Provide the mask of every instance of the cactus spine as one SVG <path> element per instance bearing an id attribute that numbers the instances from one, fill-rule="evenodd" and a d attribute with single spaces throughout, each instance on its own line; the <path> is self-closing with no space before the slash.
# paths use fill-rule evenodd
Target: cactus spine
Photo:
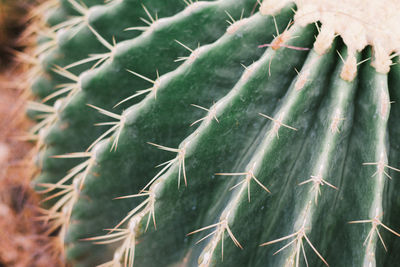
<path id="1" fill-rule="evenodd" d="M 263 1 L 258 12 L 253 12 L 256 2 L 252 0 L 189 1 L 169 3 L 162 1 L 91 1 L 59 0 L 48 10 L 46 31 L 40 36 L 29 82 L 38 102 L 31 102 L 29 114 L 39 121 L 31 133 L 38 141 L 38 161 L 41 171 L 35 182 L 47 206 L 43 213 L 65 248 L 68 261 L 76 266 L 166 266 L 378 266 L 392 266 L 399 260 L 395 251 L 400 245 L 400 222 L 396 217 L 399 206 L 396 194 L 399 183 L 399 164 L 397 124 L 400 68 L 391 61 L 397 58 L 399 34 L 392 19 L 382 19 L 382 24 L 364 23 L 382 13 L 391 18 L 397 7 L 395 1 L 373 2 L 361 14 L 353 1 L 342 0 L 335 4 L 328 1 Z"/>

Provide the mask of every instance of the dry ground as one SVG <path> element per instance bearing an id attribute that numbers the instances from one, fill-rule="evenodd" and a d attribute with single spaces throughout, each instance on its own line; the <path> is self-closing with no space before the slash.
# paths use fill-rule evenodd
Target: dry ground
<path id="1" fill-rule="evenodd" d="M 29 266 L 62 266 L 58 254 L 53 245 L 58 240 L 43 234 L 47 228 L 44 223 L 37 220 L 39 199 L 31 187 L 31 180 L 35 173 L 36 169 L 33 163 L 33 159 L 35 152 L 34 146 L 25 141 L 21 141 L 21 137 L 25 136 L 32 123 L 25 115 L 25 108 L 26 98 L 21 91 L 13 86 L 19 78 L 15 72 L 3 72 L 0 76 L 0 266 L 24 267 Z"/>
<path id="2" fill-rule="evenodd" d="M 9 50 L 21 48 L 14 45 L 16 38 L 25 25 L 17 23 L 27 10 L 28 0 L 18 0 L 4 1 L 0 0 L 0 267 L 39 267 L 43 266 L 50 267 L 63 266 L 58 252 L 54 245 L 57 240 L 53 237 L 45 236 L 46 227 L 45 223 L 37 220 L 39 199 L 31 187 L 31 181 L 37 170 L 32 162 L 35 154 L 34 144 L 25 141 L 21 141 L 21 137 L 25 136 L 32 123 L 25 115 L 25 105 L 28 98 L 25 88 L 20 88 L 23 83 L 23 76 L 25 71 L 22 66 L 18 66 L 10 60 Z"/>

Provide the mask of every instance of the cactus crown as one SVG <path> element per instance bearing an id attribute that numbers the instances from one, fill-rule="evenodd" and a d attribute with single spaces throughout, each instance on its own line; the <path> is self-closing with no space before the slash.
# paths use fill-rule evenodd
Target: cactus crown
<path id="1" fill-rule="evenodd" d="M 374 60 L 373 64 L 377 71 L 383 73 L 389 73 L 392 62 L 391 59 L 399 53 L 400 41 L 399 37 L 400 31 L 396 26 L 399 22 L 396 12 L 400 7 L 398 1 L 371 1 L 365 6 L 363 1 L 356 1 L 346 0 L 334 1 L 296 0 L 297 9 L 294 21 L 302 26 L 319 21 L 322 25 L 317 38 L 314 44 L 314 48 L 317 53 L 322 54 L 326 52 L 330 47 L 337 34 L 342 38 L 348 49 L 349 59 L 346 61 L 347 67 L 350 71 L 343 73 L 342 78 L 346 80 L 354 80 L 356 68 L 355 53 L 363 50 L 367 45 L 371 45 L 374 50 Z M 280 7 L 291 1 L 268 0 L 263 2 L 260 9 L 261 14 L 272 15 L 280 10 Z"/>

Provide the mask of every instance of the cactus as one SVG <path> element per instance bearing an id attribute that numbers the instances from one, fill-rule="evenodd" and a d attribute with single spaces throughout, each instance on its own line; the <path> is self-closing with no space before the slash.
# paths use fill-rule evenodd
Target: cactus
<path id="1" fill-rule="evenodd" d="M 37 38 L 37 49 L 21 56 L 32 65 L 27 78 L 36 101 L 29 104 L 27 113 L 38 122 L 29 135 L 37 141 L 38 154 L 36 158 L 41 173 L 35 178 L 35 187 L 43 196 L 42 218 L 50 224 L 49 234 L 57 235 L 68 262 L 74 266 L 283 266 L 395 266 L 398 261 L 400 222 L 396 214 L 400 206 L 396 188 L 400 187 L 397 119 L 400 114 L 399 103 L 400 68 L 396 63 L 400 45 L 396 1 L 371 2 L 361 11 L 354 1 L 288 1 L 266 0 L 261 3 L 251 0 L 190 1 L 134 0 L 94 1 L 59 0 L 46 2 L 34 11 L 33 26 L 25 35 Z M 379 23 L 371 23 L 381 16 Z"/>

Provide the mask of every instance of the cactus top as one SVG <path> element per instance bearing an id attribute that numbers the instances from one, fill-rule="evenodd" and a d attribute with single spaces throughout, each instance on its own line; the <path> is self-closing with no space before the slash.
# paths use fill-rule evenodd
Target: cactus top
<path id="1" fill-rule="evenodd" d="M 350 52 L 350 57 L 354 58 L 354 53 L 361 50 L 368 45 L 374 46 L 374 59 L 373 64 L 377 71 L 383 73 L 387 73 L 392 63 L 391 58 L 393 57 L 392 53 L 398 54 L 400 51 L 400 28 L 396 25 L 400 25 L 400 18 L 397 13 L 400 8 L 400 1 L 396 0 L 381 0 L 369 1 L 367 6 L 363 0 L 338 0 L 334 1 L 326 0 L 295 0 L 298 8 L 295 18 L 295 22 L 301 25 L 304 25 L 318 21 L 322 23 L 320 33 L 314 45 L 315 50 L 322 55 L 330 46 L 336 34 L 342 37 Z M 277 12 L 281 8 L 288 2 L 294 2 L 291 0 L 264 0 L 260 9 L 262 14 L 269 14 Z M 348 59 L 346 63 L 351 64 L 356 64 L 354 60 Z M 350 70 L 348 79 L 351 80 L 353 75 Z M 349 66 L 349 69 L 356 69 L 353 67 Z"/>

